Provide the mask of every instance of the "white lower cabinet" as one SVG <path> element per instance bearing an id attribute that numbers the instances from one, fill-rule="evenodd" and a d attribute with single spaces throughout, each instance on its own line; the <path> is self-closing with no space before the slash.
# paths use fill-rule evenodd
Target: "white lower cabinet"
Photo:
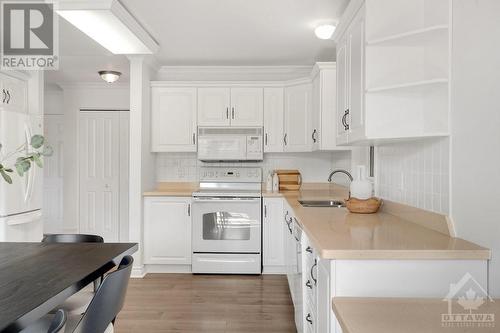
<path id="1" fill-rule="evenodd" d="M 144 248 L 145 264 L 167 264 L 190 265 L 192 252 L 191 241 L 191 197 L 146 197 L 144 200 Z"/>
<path id="2" fill-rule="evenodd" d="M 280 198 L 264 198 L 263 203 L 263 265 L 264 273 L 285 273 L 284 242 L 284 230 L 282 221 L 283 207 L 283 200 Z"/>

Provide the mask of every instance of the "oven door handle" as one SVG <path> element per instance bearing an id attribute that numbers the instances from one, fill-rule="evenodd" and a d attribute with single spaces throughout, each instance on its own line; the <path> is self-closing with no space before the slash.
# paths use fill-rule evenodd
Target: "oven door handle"
<path id="1" fill-rule="evenodd" d="M 222 197 L 224 198 L 218 197 L 193 197 L 193 201 L 196 202 L 213 202 L 211 203 L 230 202 L 234 203 L 237 202 L 260 202 L 261 198 L 243 198 L 245 197 L 239 198 L 232 198 Z"/>

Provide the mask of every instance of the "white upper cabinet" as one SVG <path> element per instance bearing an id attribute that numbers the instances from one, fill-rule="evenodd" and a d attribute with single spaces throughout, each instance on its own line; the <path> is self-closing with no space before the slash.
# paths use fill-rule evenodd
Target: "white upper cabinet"
<path id="1" fill-rule="evenodd" d="M 27 82 L 23 80 L 16 78 L 0 73 L 0 108 L 6 110 L 24 113 L 28 112 L 27 111 Z"/>
<path id="2" fill-rule="evenodd" d="M 346 122 L 346 119 L 348 111 L 348 73 L 347 50 L 347 41 L 344 37 L 337 45 L 337 109 L 336 107 L 337 118 L 335 123 L 337 128 L 336 135 L 336 143 L 340 145 L 348 143 L 348 138 L 349 128 Z"/>
<path id="3" fill-rule="evenodd" d="M 284 151 L 289 152 L 306 152 L 312 150 L 311 125 L 312 91 L 311 83 L 305 83 L 288 87 L 285 90 L 285 102 L 284 125 Z"/>
<path id="4" fill-rule="evenodd" d="M 146 197 L 144 203 L 144 255 L 146 264 L 175 264 L 190 265 L 192 252 L 191 241 L 191 197 Z"/>
<path id="5" fill-rule="evenodd" d="M 337 99 L 337 95 L 336 68 L 335 63 L 328 62 L 328 63 L 323 62 L 315 64 L 312 74 L 312 124 L 311 128 L 312 150 L 331 150 L 346 149 L 337 146 L 336 141 L 337 137 L 336 114 L 337 107 L 336 103 Z"/>
<path id="6" fill-rule="evenodd" d="M 231 126 L 263 126 L 263 88 L 231 88 Z"/>
<path id="7" fill-rule="evenodd" d="M 198 88 L 198 126 L 226 126 L 230 125 L 230 108 L 231 99 L 230 88 Z"/>
<path id="8" fill-rule="evenodd" d="M 264 152 L 283 152 L 283 147 L 284 105 L 284 88 L 280 87 L 275 88 L 271 87 L 272 88 L 264 88 Z"/>
<path id="9" fill-rule="evenodd" d="M 263 126 L 263 88 L 198 88 L 198 126 Z"/>
<path id="10" fill-rule="evenodd" d="M 449 136 L 449 82 L 450 78 L 449 71 L 451 60 L 450 44 L 451 38 L 449 17 L 451 9 L 449 0 L 384 0 L 384 6 L 380 6 L 380 0 L 352 1 L 346 10 L 336 31 L 334 38 L 337 43 L 337 144 L 364 144 L 390 141 L 395 139 Z"/>
<path id="11" fill-rule="evenodd" d="M 152 87 L 152 152 L 196 152 L 197 105 L 197 93 L 196 88 L 184 88 Z"/>

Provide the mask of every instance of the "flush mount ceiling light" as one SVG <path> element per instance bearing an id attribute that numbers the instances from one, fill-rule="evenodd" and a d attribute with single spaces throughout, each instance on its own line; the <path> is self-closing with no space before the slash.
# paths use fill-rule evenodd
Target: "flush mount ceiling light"
<path id="1" fill-rule="evenodd" d="M 314 32 L 317 38 L 321 39 L 326 40 L 331 38 L 335 30 L 336 26 L 332 24 L 322 24 L 324 25 L 320 25 L 315 28 Z"/>
<path id="2" fill-rule="evenodd" d="M 105 70 L 101 71 L 98 72 L 98 73 L 102 79 L 108 83 L 112 83 L 117 81 L 122 73 L 117 71 Z"/>
<path id="3" fill-rule="evenodd" d="M 88 1 L 60 0 L 56 10 L 58 14 L 77 28 L 114 54 L 153 54 L 159 49 L 159 45 L 118 0 L 96 0 Z"/>

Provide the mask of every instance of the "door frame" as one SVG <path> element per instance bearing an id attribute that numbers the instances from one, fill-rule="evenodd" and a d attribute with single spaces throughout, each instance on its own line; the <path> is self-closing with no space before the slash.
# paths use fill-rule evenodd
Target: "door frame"
<path id="1" fill-rule="evenodd" d="M 130 119 L 130 109 L 94 108 L 80 108 L 77 115 L 76 134 L 76 155 L 79 160 L 80 158 L 80 125 L 82 112 L 94 112 L 98 113 L 119 112 L 119 130 L 120 142 L 119 153 L 120 157 L 118 162 L 119 168 L 119 209 L 118 238 L 119 242 L 128 241 L 129 237 L 129 163 L 130 127 L 129 123 Z M 80 177 L 81 169 L 78 162 L 78 168 L 77 191 L 77 198 L 78 202 L 76 207 L 77 213 L 77 232 L 81 234 L 80 215 Z"/>

